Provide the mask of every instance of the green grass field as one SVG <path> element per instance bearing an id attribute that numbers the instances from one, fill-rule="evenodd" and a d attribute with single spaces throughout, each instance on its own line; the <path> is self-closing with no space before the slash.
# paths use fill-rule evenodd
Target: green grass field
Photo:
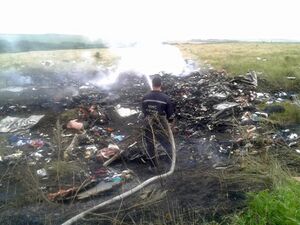
<path id="1" fill-rule="evenodd" d="M 281 225 L 285 224 L 290 225 L 300 225 L 300 182 L 295 180 L 291 178 L 291 174 L 288 172 L 282 169 L 278 162 L 274 161 L 271 158 L 269 162 L 270 162 L 268 174 L 272 178 L 273 186 L 270 190 L 264 190 L 257 193 L 250 193 L 249 198 L 248 207 L 242 211 L 242 212 L 231 217 L 231 224 L 238 225 Z"/>
<path id="2" fill-rule="evenodd" d="M 236 75 L 245 74 L 248 70 L 253 70 L 257 72 L 261 78 L 265 78 L 267 82 L 263 82 L 264 88 L 268 87 L 270 90 L 275 91 L 280 89 L 287 90 L 295 90 L 300 91 L 300 44 L 278 43 L 216 43 L 214 44 L 183 44 L 177 45 L 182 52 L 185 58 L 191 58 L 197 61 L 202 67 L 208 64 L 219 70 L 226 70 L 229 75 Z M 296 80 L 290 80 L 286 77 L 296 77 Z"/>

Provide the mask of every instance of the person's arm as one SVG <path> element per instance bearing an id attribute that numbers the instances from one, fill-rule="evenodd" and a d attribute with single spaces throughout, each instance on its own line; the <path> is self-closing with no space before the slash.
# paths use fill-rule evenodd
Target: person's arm
<path id="1" fill-rule="evenodd" d="M 172 123 L 175 117 L 175 111 L 174 106 L 170 98 L 168 98 L 167 101 L 167 105 L 166 112 L 167 118 L 170 124 L 171 123 Z"/>
<path id="2" fill-rule="evenodd" d="M 146 103 L 143 101 L 145 100 L 143 96 L 142 101 L 142 111 L 144 118 L 146 114 Z"/>
<path id="3" fill-rule="evenodd" d="M 173 133 L 177 133 L 178 132 L 178 128 L 175 123 L 175 107 L 171 100 L 169 98 L 169 101 L 167 101 L 167 119 L 170 126 L 171 130 Z"/>

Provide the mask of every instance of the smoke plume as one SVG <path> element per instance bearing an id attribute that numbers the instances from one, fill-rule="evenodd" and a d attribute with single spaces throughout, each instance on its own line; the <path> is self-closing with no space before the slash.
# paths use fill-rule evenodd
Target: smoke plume
<path id="1" fill-rule="evenodd" d="M 178 76 L 179 75 L 183 75 L 188 73 L 195 68 L 190 68 L 190 67 L 183 58 L 181 53 L 178 48 L 174 46 L 165 44 L 159 44 L 145 45 L 139 44 L 132 47 L 114 48 L 111 49 L 114 54 L 120 58 L 116 67 L 99 71 L 99 78 L 92 81 L 95 85 L 100 86 L 108 86 L 116 81 L 119 75 L 123 73 L 133 73 L 139 76 L 145 76 L 150 83 L 150 75 L 162 73 L 166 73 Z"/>

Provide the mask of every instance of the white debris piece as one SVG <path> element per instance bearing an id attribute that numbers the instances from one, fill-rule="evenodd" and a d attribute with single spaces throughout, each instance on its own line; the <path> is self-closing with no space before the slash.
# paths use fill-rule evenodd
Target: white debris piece
<path id="1" fill-rule="evenodd" d="M 46 169 L 42 168 L 44 169 L 41 169 L 37 170 L 37 175 L 41 177 L 44 177 L 48 175 Z"/>
<path id="2" fill-rule="evenodd" d="M 119 150 L 120 148 L 115 144 L 110 144 L 109 143 L 108 148 L 117 149 Z"/>
<path id="3" fill-rule="evenodd" d="M 228 97 L 226 93 L 213 93 L 209 95 L 209 97 L 213 97 L 221 99 L 226 99 Z"/>
<path id="4" fill-rule="evenodd" d="M 19 150 L 15 153 L 10 155 L 4 156 L 4 160 L 10 160 L 22 158 L 20 157 L 23 155 L 23 151 L 19 151 Z"/>
<path id="5" fill-rule="evenodd" d="M 44 116 L 45 115 L 33 115 L 27 118 L 12 117 L 8 116 L 1 120 L 0 123 L 0 132 L 15 132 L 20 130 L 24 130 L 28 129 L 32 127 L 40 121 Z"/>
<path id="6" fill-rule="evenodd" d="M 294 133 L 291 133 L 288 137 L 288 139 L 291 141 L 299 139 L 298 138 L 298 134 Z"/>
<path id="7" fill-rule="evenodd" d="M 97 152 L 98 148 L 94 145 L 88 145 L 87 147 L 86 145 L 86 150 L 90 151 L 94 153 Z"/>
<path id="8" fill-rule="evenodd" d="M 79 87 L 80 90 L 92 88 L 90 86 L 84 85 Z"/>
<path id="9" fill-rule="evenodd" d="M 43 155 L 37 152 L 33 153 L 30 155 L 35 158 L 37 160 L 41 159 L 42 157 L 43 159 Z"/>
<path id="10" fill-rule="evenodd" d="M 233 102 L 224 102 L 213 106 L 213 108 L 220 111 L 225 109 L 232 108 L 240 104 Z"/>
<path id="11" fill-rule="evenodd" d="M 293 76 L 287 76 L 289 77 L 285 77 L 289 80 L 295 80 L 297 78 Z"/>
<path id="12" fill-rule="evenodd" d="M 115 109 L 120 116 L 123 117 L 127 117 L 138 113 L 139 111 L 133 109 L 121 107 L 121 106 L 119 103 L 115 108 Z"/>

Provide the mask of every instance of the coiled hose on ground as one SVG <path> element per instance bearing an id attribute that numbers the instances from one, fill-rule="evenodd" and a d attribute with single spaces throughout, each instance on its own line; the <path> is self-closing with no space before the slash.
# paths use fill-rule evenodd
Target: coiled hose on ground
<path id="1" fill-rule="evenodd" d="M 172 161 L 171 165 L 170 170 L 166 173 L 152 177 L 137 186 L 130 190 L 112 198 L 93 207 L 87 210 L 82 212 L 71 218 L 62 224 L 63 225 L 70 225 L 74 223 L 83 218 L 90 213 L 111 204 L 124 199 L 128 197 L 142 189 L 151 184 L 161 179 L 163 179 L 169 176 L 173 173 L 175 169 L 176 159 L 176 149 L 174 137 L 169 124 L 167 122 L 167 127 L 169 135 L 168 134 L 169 138 L 172 148 Z"/>

